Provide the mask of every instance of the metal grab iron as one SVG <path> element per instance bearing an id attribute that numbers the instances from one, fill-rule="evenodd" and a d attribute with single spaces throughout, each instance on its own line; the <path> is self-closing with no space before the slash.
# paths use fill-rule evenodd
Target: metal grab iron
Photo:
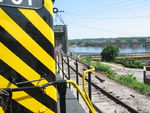
<path id="1" fill-rule="evenodd" d="M 91 66 L 88 67 L 89 69 L 83 72 L 82 78 L 83 90 L 85 94 L 85 96 L 89 103 L 91 107 L 92 111 L 92 113 L 96 113 L 92 103 L 88 95 L 86 88 L 86 82 L 85 81 L 87 80 L 85 80 L 87 73 L 95 71 L 95 68 Z"/>
<path id="2" fill-rule="evenodd" d="M 57 86 L 62 85 L 68 83 L 72 84 L 77 90 L 80 94 L 83 99 L 88 107 L 90 109 L 91 113 L 96 113 L 93 107 L 93 104 L 92 106 L 90 100 L 87 99 L 86 95 L 84 95 L 84 94 L 79 87 L 74 81 L 68 80 L 57 80 L 59 81 L 50 82 L 46 84 L 39 86 L 31 86 L 27 87 L 15 88 L 8 88 L 0 89 L 2 91 L 9 92 L 9 94 L 12 94 L 12 92 L 22 91 L 33 90 L 38 89 L 42 89 L 47 87 L 51 85 L 59 85 Z M 12 95 L 10 96 L 9 97 L 9 104 L 11 101 Z M 12 113 L 11 109 L 9 109 L 9 112 L 5 112 L 8 113 Z M 9 106 L 7 106 L 7 111 L 8 109 L 8 107 L 11 107 Z M 66 86 L 65 88 L 67 88 Z"/>

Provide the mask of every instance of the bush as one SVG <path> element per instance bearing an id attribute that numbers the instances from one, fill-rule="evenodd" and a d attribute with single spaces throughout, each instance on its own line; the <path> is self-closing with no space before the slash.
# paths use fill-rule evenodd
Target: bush
<path id="1" fill-rule="evenodd" d="M 108 66 L 100 63 L 101 62 L 95 62 L 97 63 L 92 65 L 96 68 L 96 70 L 103 72 L 104 72 L 108 75 L 116 74 L 115 71 L 112 70 L 111 67 Z"/>
<path id="2" fill-rule="evenodd" d="M 88 56 L 84 59 L 86 60 L 86 64 L 91 65 L 92 61 L 92 56 Z"/>
<path id="3" fill-rule="evenodd" d="M 107 47 L 106 45 L 102 51 L 101 55 L 102 59 L 102 61 L 108 61 L 109 62 L 114 60 L 116 56 L 117 57 L 119 54 L 119 50 L 118 46 L 112 45 L 107 45 Z"/>
<path id="4" fill-rule="evenodd" d="M 143 68 L 143 66 L 149 66 L 149 64 L 147 63 L 143 63 L 140 61 L 129 58 L 125 58 L 123 59 L 118 59 L 113 62 L 120 64 L 121 64 L 126 67 L 131 68 Z"/>

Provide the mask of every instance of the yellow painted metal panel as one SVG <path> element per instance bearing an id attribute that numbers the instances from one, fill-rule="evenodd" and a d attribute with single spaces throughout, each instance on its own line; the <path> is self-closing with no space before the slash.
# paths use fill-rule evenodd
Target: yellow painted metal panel
<path id="1" fill-rule="evenodd" d="M 0 113 L 4 113 L 4 112 L 1 106 L 0 108 Z"/>
<path id="2" fill-rule="evenodd" d="M 29 95 L 23 91 L 18 91 L 20 92 L 13 92 L 12 96 L 12 100 L 13 99 L 17 102 L 23 106 L 27 108 L 33 112 L 36 113 L 41 113 L 39 112 L 42 108 L 43 109 L 46 111 L 42 113 L 55 113 L 48 108 L 33 98 Z M 0 75 L 0 80 L 2 80 L 0 83 L 0 88 L 7 88 L 5 87 L 10 88 L 18 88 L 17 86 L 11 83 L 6 79 Z"/>
<path id="3" fill-rule="evenodd" d="M 15 70 L 17 72 L 23 76 L 25 78 L 30 81 L 30 80 L 34 80 L 42 78 L 41 77 L 41 76 L 26 64 L 18 57 L 13 53 L 6 47 L 1 43 L 0 44 L 0 49 L 1 47 L 0 53 L 6 53 L 4 54 L 0 54 L 0 59 L 2 60 Z M 56 88 L 54 86 L 50 86 L 46 88 L 45 91 L 47 94 L 48 95 L 56 101 L 57 101 L 57 99 Z M 43 80 L 39 82 L 33 82 L 33 83 L 35 86 L 40 85 L 44 85 L 42 84 L 49 83 L 45 80 Z"/>
<path id="4" fill-rule="evenodd" d="M 50 70 L 55 74 L 56 74 L 55 66 L 55 62 L 53 58 L 46 53 L 34 40 L 25 32 L 9 17 L 1 8 L 0 10 L 0 18 L 1 22 L 0 20 L 0 25 L 9 33 L 19 42 L 34 56 L 40 61 Z"/>
<path id="5" fill-rule="evenodd" d="M 35 27 L 49 40 L 54 47 L 54 33 L 52 29 L 51 27 L 50 29 L 50 26 L 35 12 L 37 11 L 24 9 L 19 9 L 20 13 L 21 11 L 22 13 Z"/>
<path id="6" fill-rule="evenodd" d="M 43 0 L 45 1 L 44 6 L 50 13 L 52 16 L 53 14 L 53 5 L 52 0 Z"/>

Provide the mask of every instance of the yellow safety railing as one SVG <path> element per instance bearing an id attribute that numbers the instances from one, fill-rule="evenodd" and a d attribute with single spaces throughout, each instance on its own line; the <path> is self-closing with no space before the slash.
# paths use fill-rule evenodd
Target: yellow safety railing
<path id="1" fill-rule="evenodd" d="M 86 88 L 86 80 L 85 80 L 87 73 L 94 71 L 95 71 L 95 68 L 91 66 L 89 67 L 91 68 L 83 72 L 82 79 L 83 86 L 83 90 L 85 94 L 86 99 L 87 99 L 91 107 L 94 112 L 95 113 L 96 113 L 92 103 L 88 95 Z"/>
<path id="2" fill-rule="evenodd" d="M 10 90 L 11 89 L 10 88 L 6 88 L 2 89 L 5 91 L 9 90 L 11 91 L 11 92 L 23 91 L 36 89 L 40 89 L 45 88 L 51 85 L 64 84 L 69 83 L 73 85 L 77 90 L 85 102 L 89 109 L 91 113 L 96 113 L 93 107 L 90 102 L 81 90 L 79 86 L 73 81 L 69 80 L 57 80 L 59 81 L 50 82 L 46 84 L 39 86 L 32 86 L 17 88 L 11 88 L 12 89 Z M 1 112 L 1 107 L 0 110 Z"/>
<path id="3" fill-rule="evenodd" d="M 78 91 L 85 102 L 89 109 L 90 109 L 91 113 L 96 113 L 94 109 L 93 105 L 91 105 L 91 101 L 87 99 L 86 95 L 84 95 L 84 94 L 79 87 L 74 81 L 68 80 L 67 79 L 67 83 L 69 83 L 73 85 Z"/>

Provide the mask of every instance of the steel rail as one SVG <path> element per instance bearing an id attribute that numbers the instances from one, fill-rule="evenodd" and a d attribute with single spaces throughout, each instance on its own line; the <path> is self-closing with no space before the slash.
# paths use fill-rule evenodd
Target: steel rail
<path id="1" fill-rule="evenodd" d="M 139 112 L 130 106 L 120 100 L 108 92 L 101 88 L 97 85 L 92 82 L 91 83 L 93 87 L 94 87 L 98 90 L 109 98 L 116 102 L 118 104 L 124 107 L 129 111 L 132 113 L 139 113 Z"/>
<path id="2" fill-rule="evenodd" d="M 93 106 L 98 113 L 104 113 L 96 106 L 93 102 Z"/>

